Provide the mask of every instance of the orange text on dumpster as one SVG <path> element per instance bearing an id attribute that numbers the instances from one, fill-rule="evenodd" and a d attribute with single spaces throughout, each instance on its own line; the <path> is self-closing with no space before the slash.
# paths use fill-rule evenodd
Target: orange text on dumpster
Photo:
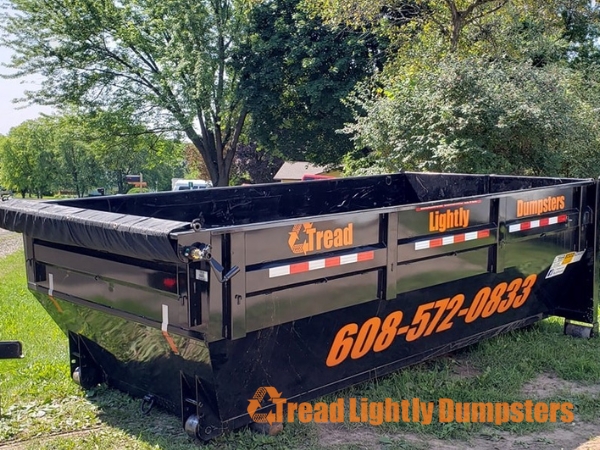
<path id="1" fill-rule="evenodd" d="M 362 323 L 350 323 L 342 327 L 337 333 L 332 344 L 326 360 L 326 365 L 330 367 L 336 366 L 350 358 L 354 360 L 362 358 L 370 352 L 381 352 L 387 349 L 400 337 L 409 342 L 449 330 L 453 327 L 456 320 L 460 318 L 467 324 L 515 309 L 522 307 L 526 302 L 537 279 L 537 275 L 533 274 L 523 278 L 516 278 L 509 282 L 503 282 L 491 287 L 483 287 L 476 293 L 469 306 L 463 307 L 466 299 L 464 294 L 460 294 L 419 305 L 412 319 L 406 321 L 402 310 L 392 312 L 384 318 L 373 317 Z"/>

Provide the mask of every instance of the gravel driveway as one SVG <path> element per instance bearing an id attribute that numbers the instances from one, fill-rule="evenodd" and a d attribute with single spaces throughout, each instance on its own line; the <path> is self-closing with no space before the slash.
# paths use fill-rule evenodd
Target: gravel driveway
<path id="1" fill-rule="evenodd" d="M 23 249 L 23 244 L 22 235 L 19 233 L 14 233 L 0 228 L 0 258 L 3 258 L 19 250 Z"/>

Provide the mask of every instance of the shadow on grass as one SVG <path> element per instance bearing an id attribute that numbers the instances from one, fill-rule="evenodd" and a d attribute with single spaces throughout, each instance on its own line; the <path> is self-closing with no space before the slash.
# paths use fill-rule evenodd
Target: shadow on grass
<path id="1" fill-rule="evenodd" d="M 88 399 L 98 410 L 97 416 L 102 423 L 113 429 L 121 431 L 125 434 L 145 443 L 154 448 L 169 450 L 187 449 L 196 447 L 208 450 L 219 449 L 265 449 L 316 448 L 317 443 L 314 426 L 303 424 L 290 424 L 285 427 L 282 433 L 276 436 L 268 436 L 257 433 L 245 427 L 234 432 L 230 432 L 207 443 L 189 437 L 184 430 L 179 417 L 159 407 L 154 407 L 147 415 L 141 412 L 142 400 L 100 385 L 97 389 L 87 391 Z"/>

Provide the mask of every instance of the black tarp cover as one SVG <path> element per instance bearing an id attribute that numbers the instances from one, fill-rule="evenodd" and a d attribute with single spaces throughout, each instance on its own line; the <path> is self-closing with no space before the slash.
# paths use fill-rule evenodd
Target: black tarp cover
<path id="1" fill-rule="evenodd" d="M 41 202 L 12 199 L 0 203 L 0 228 L 21 233 L 27 236 L 49 242 L 79 247 L 146 260 L 173 262 L 182 262 L 177 258 L 176 242 L 168 236 L 172 232 L 190 229 L 189 223 L 99 211 L 58 205 L 50 202 Z"/>

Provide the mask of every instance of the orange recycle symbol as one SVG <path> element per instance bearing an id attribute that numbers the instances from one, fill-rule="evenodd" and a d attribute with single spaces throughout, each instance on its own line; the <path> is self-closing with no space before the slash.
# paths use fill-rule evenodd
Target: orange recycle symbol
<path id="1" fill-rule="evenodd" d="M 292 230 L 289 234 L 290 236 L 288 242 L 290 248 L 294 254 L 304 253 L 306 256 L 309 246 L 308 239 L 305 239 L 304 242 L 298 242 L 300 238 L 299 235 L 302 228 L 303 228 L 305 236 L 309 230 L 313 228 L 313 223 L 305 223 L 301 224 L 294 225 Z"/>
<path id="2" fill-rule="evenodd" d="M 272 410 L 268 413 L 255 413 L 261 407 L 261 403 L 268 392 L 269 400 L 273 403 L 278 403 L 277 400 L 283 400 L 281 397 L 282 393 L 278 392 L 276 388 L 269 386 L 267 387 L 261 387 L 257 389 L 252 399 L 249 400 L 249 404 L 247 410 L 252 420 L 256 423 L 268 423 L 271 425 L 275 422 L 276 416 Z"/>

